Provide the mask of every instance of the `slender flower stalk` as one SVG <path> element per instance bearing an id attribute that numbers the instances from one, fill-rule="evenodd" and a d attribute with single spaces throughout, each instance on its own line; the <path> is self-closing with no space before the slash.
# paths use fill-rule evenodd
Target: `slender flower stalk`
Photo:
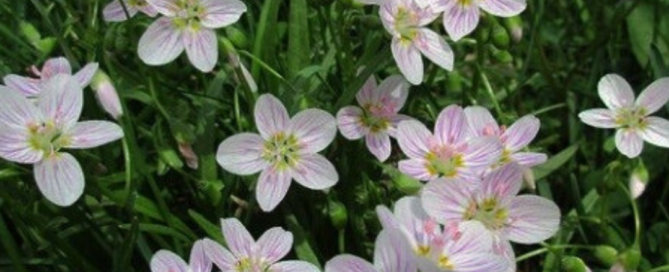
<path id="1" fill-rule="evenodd" d="M 103 10 L 103 17 L 105 21 L 110 22 L 121 22 L 129 19 L 134 16 L 139 12 L 143 13 L 150 17 L 155 17 L 158 13 L 155 8 L 149 4 L 146 0 L 114 0 L 107 5 Z M 124 3 L 127 12 L 122 8 Z"/>
<path id="2" fill-rule="evenodd" d="M 33 99 L 39 95 L 42 83 L 59 74 L 72 75 L 72 69 L 68 60 L 63 57 L 58 57 L 47 60 L 44 64 L 41 70 L 34 66 L 30 68 L 35 77 L 27 77 L 11 74 L 4 77 L 3 80 L 5 85 L 10 88 L 20 92 L 25 96 Z M 79 84 L 80 88 L 84 88 L 89 85 L 98 68 L 98 63 L 89 63 L 76 73 L 73 75 Z"/>
<path id="3" fill-rule="evenodd" d="M 182 258 L 170 251 L 166 250 L 161 250 L 154 254 L 150 262 L 151 272 L 210 272 L 212 268 L 212 263 L 205 253 L 204 240 L 198 240 L 193 246 L 191 252 L 189 263 L 186 263 Z"/>
<path id="4" fill-rule="evenodd" d="M 439 12 L 443 12 L 443 23 L 444 27 L 451 38 L 456 41 L 473 32 L 476 28 L 480 20 L 482 10 L 492 15 L 500 17 L 513 17 L 525 10 L 527 5 L 526 0 L 429 0 L 432 8 Z"/>

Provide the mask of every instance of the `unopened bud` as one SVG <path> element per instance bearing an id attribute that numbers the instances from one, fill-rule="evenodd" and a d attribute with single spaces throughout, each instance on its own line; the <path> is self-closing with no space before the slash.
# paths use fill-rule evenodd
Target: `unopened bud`
<path id="1" fill-rule="evenodd" d="M 509 47 L 510 41 L 509 35 L 507 31 L 504 27 L 499 24 L 495 23 L 492 28 L 491 35 L 493 43 L 496 47 L 502 49 L 506 49 Z"/>
<path id="2" fill-rule="evenodd" d="M 513 41 L 517 43 L 518 42 L 522 39 L 523 33 L 523 29 L 522 20 L 520 16 L 516 16 L 508 18 L 504 21 L 504 23 L 506 28 L 510 34 L 511 37 Z"/>
<path id="3" fill-rule="evenodd" d="M 199 159 L 197 155 L 194 151 L 191 144 L 187 143 L 181 143 L 181 141 L 178 145 L 178 148 L 181 154 L 184 158 L 186 162 L 186 165 L 190 168 L 196 170 L 199 168 Z"/>
<path id="4" fill-rule="evenodd" d="M 619 261 L 622 265 L 626 272 L 627 271 L 636 271 L 640 263 L 641 258 L 641 254 L 639 250 L 632 248 L 631 248 L 622 253 L 619 257 Z"/>
<path id="5" fill-rule="evenodd" d="M 585 272 L 590 271 L 589 269 L 581 259 L 577 257 L 573 256 L 567 256 L 562 259 L 562 271 L 569 272 Z"/>
<path id="6" fill-rule="evenodd" d="M 91 86 L 94 91 L 95 91 L 96 97 L 102 108 L 115 119 L 119 119 L 123 115 L 123 111 L 118 93 L 117 92 L 108 76 L 102 71 L 98 70 L 93 79 Z"/>
<path id="7" fill-rule="evenodd" d="M 329 215 L 333 225 L 339 230 L 341 230 L 345 228 L 347 224 L 348 218 L 347 210 L 345 206 L 341 203 L 336 201 L 330 201 L 329 204 Z"/>
<path id="8" fill-rule="evenodd" d="M 647 169 L 641 160 L 639 163 L 633 170 L 629 180 L 629 189 L 631 194 L 634 199 L 638 198 L 644 192 L 648 182 L 649 182 L 649 174 Z"/>
<path id="9" fill-rule="evenodd" d="M 610 246 L 604 245 L 600 245 L 595 248 L 594 253 L 595 258 L 600 261 L 603 265 L 608 266 L 612 266 L 617 260 L 618 255 L 618 251 L 614 248 Z"/>

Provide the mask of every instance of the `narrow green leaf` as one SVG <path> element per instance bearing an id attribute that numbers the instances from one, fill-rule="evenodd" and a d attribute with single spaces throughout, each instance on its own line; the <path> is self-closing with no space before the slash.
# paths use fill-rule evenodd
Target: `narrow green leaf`
<path id="1" fill-rule="evenodd" d="M 188 243 L 193 242 L 187 236 L 177 231 L 173 228 L 161 225 L 144 223 L 140 223 L 139 226 L 139 230 L 142 232 L 152 233 L 153 234 L 166 235 L 181 241 Z M 119 228 L 128 230 L 132 228 L 132 224 L 121 224 Z"/>
<path id="2" fill-rule="evenodd" d="M 289 214 L 286 218 L 286 223 L 289 229 L 292 233 L 294 237 L 294 248 L 297 255 L 300 260 L 306 261 L 315 265 L 320 268 L 321 265 L 316 255 L 310 245 L 303 228 L 298 221 L 295 215 Z"/>
<path id="3" fill-rule="evenodd" d="M 211 238 L 215 240 L 224 245 L 227 245 L 223 236 L 221 228 L 215 224 L 206 219 L 205 217 L 193 210 L 189 210 L 188 212 L 191 217 L 207 234 Z"/>
<path id="4" fill-rule="evenodd" d="M 287 56 L 289 76 L 292 78 L 304 67 L 309 65 L 311 51 L 309 43 L 308 8 L 306 0 L 291 0 L 290 3 L 289 35 L 288 46 L 288 56 Z"/>
<path id="5" fill-rule="evenodd" d="M 578 149 L 578 145 L 574 145 L 565 149 L 559 153 L 552 157 L 545 163 L 534 168 L 533 169 L 535 177 L 537 181 L 544 178 L 549 175 L 571 159 Z"/>

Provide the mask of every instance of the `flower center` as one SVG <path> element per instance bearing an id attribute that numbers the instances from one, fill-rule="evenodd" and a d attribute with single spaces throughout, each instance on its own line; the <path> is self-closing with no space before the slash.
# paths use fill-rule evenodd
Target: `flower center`
<path id="1" fill-rule="evenodd" d="M 58 128 L 51 122 L 34 125 L 29 126 L 29 134 L 30 132 L 29 140 L 30 146 L 34 149 L 43 151 L 46 156 L 50 155 L 56 152 L 64 146 L 65 146 L 69 143 L 70 139 L 63 135 L 62 131 Z"/>
<path id="2" fill-rule="evenodd" d="M 645 117 L 647 112 L 644 108 L 640 107 L 632 107 L 628 108 L 619 109 L 616 113 L 616 117 L 615 122 L 624 128 L 633 129 L 643 129 L 647 125 L 645 121 Z"/>
<path id="3" fill-rule="evenodd" d="M 448 257 L 445 255 L 443 254 L 439 257 L 438 262 L 438 266 L 443 269 L 448 270 L 454 270 L 454 268 Z"/>
<path id="4" fill-rule="evenodd" d="M 363 107 L 363 114 L 360 120 L 361 124 L 366 127 L 370 129 L 370 131 L 374 133 L 387 130 L 391 123 L 390 118 L 392 116 L 392 112 L 386 106 L 379 104 L 368 104 Z"/>
<path id="5" fill-rule="evenodd" d="M 464 7 L 468 7 L 468 6 L 472 5 L 474 0 L 457 0 L 458 4 Z"/>
<path id="6" fill-rule="evenodd" d="M 281 170 L 286 168 L 295 166 L 299 158 L 299 152 L 301 147 L 297 139 L 294 135 L 287 135 L 281 132 L 279 132 L 266 141 L 263 148 L 262 157 L 277 169 Z"/>
<path id="7" fill-rule="evenodd" d="M 428 172 L 432 175 L 439 175 L 445 177 L 453 177 L 457 175 L 457 170 L 462 167 L 464 163 L 463 158 L 461 154 L 457 149 L 450 146 L 439 146 L 428 153 L 425 158 L 428 162 L 426 166 Z"/>
<path id="8" fill-rule="evenodd" d="M 260 259 L 245 258 L 240 260 L 237 264 L 235 268 L 235 271 L 242 272 L 263 272 L 267 270 L 269 266 L 270 265 L 266 262 Z"/>
<path id="9" fill-rule="evenodd" d="M 395 17 L 395 28 L 398 33 L 400 37 L 399 38 L 403 41 L 411 41 L 415 38 L 417 34 L 417 30 L 418 20 L 417 14 L 403 7 L 399 7 L 397 13 Z"/>
<path id="10" fill-rule="evenodd" d="M 177 18 L 174 19 L 174 22 L 177 28 L 183 28 L 189 26 L 194 30 L 199 30 L 201 25 L 200 18 L 204 16 L 205 8 L 201 5 L 199 0 L 180 0 L 177 4 L 179 9 L 177 12 Z"/>
<path id="11" fill-rule="evenodd" d="M 503 228 L 506 224 L 508 217 L 508 213 L 507 209 L 500 207 L 497 198 L 488 198 L 479 203 L 471 203 L 464 215 L 464 220 L 475 220 L 481 222 L 487 229 L 492 230 L 497 230 Z"/>

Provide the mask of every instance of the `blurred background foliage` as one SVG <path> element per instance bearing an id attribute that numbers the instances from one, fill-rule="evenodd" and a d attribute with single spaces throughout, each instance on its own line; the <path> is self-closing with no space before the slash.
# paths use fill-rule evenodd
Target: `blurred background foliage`
<path id="1" fill-rule="evenodd" d="M 239 216 L 256 237 L 271 226 L 283 226 L 295 234 L 294 256 L 321 265 L 337 253 L 348 252 L 369 258 L 380 226 L 373 209 L 378 205 L 392 205 L 393 201 L 420 188 L 420 184 L 398 173 L 395 163 L 402 157 L 397 148 L 386 164 L 379 164 L 360 141 L 352 142 L 340 137 L 323 153 L 336 165 L 341 181 L 330 192 L 311 191 L 294 184 L 280 207 L 270 214 L 261 213 L 252 196 L 256 176 L 242 177 L 225 172 L 215 162 L 216 147 L 225 138 L 241 131 L 254 131 L 252 106 L 259 93 L 272 93 L 281 99 L 292 114 L 304 108 L 318 107 L 335 114 L 340 107 L 354 103 L 354 95 L 372 73 L 380 78 L 399 73 L 389 51 L 390 40 L 378 18 L 378 7 L 363 7 L 348 0 L 247 0 L 248 12 L 234 25 L 218 31 L 221 53 L 217 68 L 211 74 L 202 74 L 190 66 L 184 55 L 166 66 L 150 67 L 140 61 L 136 52 L 138 40 L 152 19 L 142 15 L 122 23 L 103 23 L 101 12 L 107 0 L 1 0 L 0 11 L 0 77 L 10 73 L 26 74 L 28 66 L 41 64 L 50 57 L 66 56 L 77 70 L 88 62 L 97 62 L 109 74 L 121 96 L 126 113 L 120 122 L 127 134 L 123 141 L 97 149 L 75 152 L 86 172 L 85 196 L 70 208 L 60 208 L 47 202 L 36 189 L 30 167 L 0 161 L 0 271 L 147 271 L 151 255 L 161 247 L 185 256 L 196 239 L 208 236 L 223 242 L 217 220 L 223 217 Z M 535 114 L 543 123 L 532 149 L 550 154 L 550 161 L 534 170 L 537 194 L 554 200 L 563 211 L 562 228 L 554 238 L 538 246 L 516 246 L 520 271 L 558 271 L 569 267 L 575 255 L 596 270 L 606 269 L 617 260 L 633 261 L 641 253 L 639 272 L 669 263 L 668 151 L 646 145 L 642 159 L 627 160 L 616 151 L 612 139 L 613 132 L 584 127 L 575 115 L 585 109 L 603 106 L 597 95 L 597 82 L 606 73 L 617 73 L 629 80 L 637 93 L 657 78 L 669 76 L 669 0 L 579 0 L 557 1 L 528 0 L 528 9 L 518 18 L 504 19 L 485 17 L 476 32 L 457 44 L 450 42 L 456 54 L 455 71 L 449 73 L 426 61 L 426 82 L 412 88 L 404 113 L 431 124 L 440 110 L 451 103 L 487 106 L 506 125 L 524 114 Z M 637 202 L 638 217 L 624 189 L 633 169 L 645 166 L 650 176 L 647 190 Z M 259 85 L 257 93 L 242 83 L 240 70 L 229 61 L 239 55 Z M 106 118 L 87 88 L 83 119 Z M 199 168 L 191 169 L 179 150 L 190 145 L 199 157 Z M 439 19 L 431 27 L 445 34 Z M 667 117 L 667 108 L 658 114 Z"/>

